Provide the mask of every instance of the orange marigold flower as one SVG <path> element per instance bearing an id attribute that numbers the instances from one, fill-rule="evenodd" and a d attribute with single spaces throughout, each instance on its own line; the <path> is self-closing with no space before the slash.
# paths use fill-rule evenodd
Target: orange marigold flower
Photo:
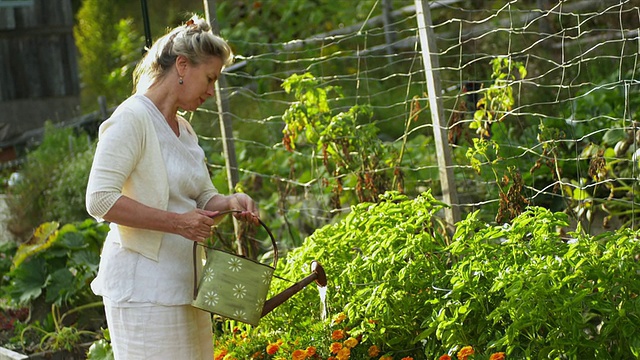
<path id="1" fill-rule="evenodd" d="M 368 349 L 368 353 L 369 357 L 374 357 L 378 355 L 380 351 L 378 347 L 375 344 Z"/>
<path id="2" fill-rule="evenodd" d="M 228 351 L 225 349 L 223 349 L 215 353 L 214 356 L 214 360 L 221 360 L 227 355 Z"/>
<path id="3" fill-rule="evenodd" d="M 296 349 L 292 354 L 292 360 L 302 360 L 306 359 L 307 355 L 305 351 L 300 349 Z"/>
<path id="4" fill-rule="evenodd" d="M 358 345 L 358 340 L 352 337 L 351 337 L 345 341 L 344 342 L 344 346 L 348 348 L 352 348 Z"/>
<path id="5" fill-rule="evenodd" d="M 331 339 L 335 341 L 340 340 L 344 338 L 345 334 L 344 330 L 335 330 L 332 332 Z"/>
<path id="6" fill-rule="evenodd" d="M 308 348 L 307 346 L 306 352 L 307 356 L 311 357 L 312 356 L 316 354 L 316 348 L 313 346 L 309 346 Z"/>
<path id="7" fill-rule="evenodd" d="M 335 325 L 336 324 L 339 324 L 346 319 L 346 315 L 343 313 L 339 313 L 334 320 Z"/>
<path id="8" fill-rule="evenodd" d="M 337 360 L 335 357 L 331 356 L 326 359 L 328 360 Z"/>
<path id="9" fill-rule="evenodd" d="M 400 360 L 415 360 L 411 357 L 404 357 Z"/>
<path id="10" fill-rule="evenodd" d="M 349 359 L 350 355 L 350 349 L 346 347 L 343 347 L 336 355 L 337 360 L 345 360 Z"/>
<path id="11" fill-rule="evenodd" d="M 470 346 L 465 346 L 458 352 L 457 357 L 458 355 L 458 360 L 467 360 L 467 359 L 469 356 L 474 354 L 474 351 L 472 347 Z"/>
<path id="12" fill-rule="evenodd" d="M 266 350 L 267 354 L 272 355 L 274 355 L 279 349 L 280 345 L 277 343 L 273 343 L 268 345 L 267 344 Z"/>
<path id="13" fill-rule="evenodd" d="M 441 356 L 440 355 L 439 360 L 451 360 L 451 357 L 447 354 L 445 354 Z"/>
<path id="14" fill-rule="evenodd" d="M 505 353 L 503 352 L 496 352 L 498 353 L 494 353 L 490 356 L 490 360 L 505 360 L 506 358 Z"/>
<path id="15" fill-rule="evenodd" d="M 337 354 L 343 347 L 344 346 L 340 343 L 335 342 L 330 345 L 330 350 L 332 354 Z"/>

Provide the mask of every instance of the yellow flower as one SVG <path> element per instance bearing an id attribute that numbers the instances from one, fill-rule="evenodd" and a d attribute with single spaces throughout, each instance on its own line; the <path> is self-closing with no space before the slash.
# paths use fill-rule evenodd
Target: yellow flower
<path id="1" fill-rule="evenodd" d="M 383 356 L 378 360 L 392 360 L 394 359 L 390 356 Z"/>
<path id="2" fill-rule="evenodd" d="M 344 330 L 335 330 L 332 332 L 331 339 L 335 341 L 340 340 L 344 338 L 345 334 Z"/>
<path id="3" fill-rule="evenodd" d="M 341 343 L 339 343 L 335 342 L 331 344 L 330 349 L 331 353 L 333 354 L 337 354 L 343 347 Z"/>
<path id="4" fill-rule="evenodd" d="M 358 345 L 358 340 L 352 337 L 351 337 L 344 342 L 344 346 L 348 348 L 352 348 Z"/>
<path id="5" fill-rule="evenodd" d="M 467 360 L 467 359 L 469 356 L 474 354 L 474 351 L 472 347 L 470 346 L 465 346 L 457 353 L 458 360 Z"/>
<path id="6" fill-rule="evenodd" d="M 368 349 L 368 353 L 369 357 L 374 357 L 378 355 L 379 353 L 379 349 L 375 344 Z"/>
<path id="7" fill-rule="evenodd" d="M 339 313 L 334 320 L 335 325 L 336 324 L 339 324 L 346 319 L 346 315 L 343 313 Z"/>
<path id="8" fill-rule="evenodd" d="M 340 360 L 345 360 L 349 359 L 350 355 L 350 349 L 346 347 L 343 347 L 336 355 L 337 359 Z"/>
<path id="9" fill-rule="evenodd" d="M 505 354 L 504 352 L 496 352 L 498 353 L 494 353 L 490 356 L 490 360 L 504 360 L 506 359 Z"/>

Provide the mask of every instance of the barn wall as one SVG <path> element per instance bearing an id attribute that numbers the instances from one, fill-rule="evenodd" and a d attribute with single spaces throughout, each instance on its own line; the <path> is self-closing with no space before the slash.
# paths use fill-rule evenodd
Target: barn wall
<path id="1" fill-rule="evenodd" d="M 46 120 L 61 121 L 78 115 L 80 89 L 78 72 L 77 55 L 73 34 L 73 15 L 71 0 L 34 0 L 31 6 L 7 7 L 0 7 L 0 142 L 6 142 L 26 131 L 41 127 Z"/>

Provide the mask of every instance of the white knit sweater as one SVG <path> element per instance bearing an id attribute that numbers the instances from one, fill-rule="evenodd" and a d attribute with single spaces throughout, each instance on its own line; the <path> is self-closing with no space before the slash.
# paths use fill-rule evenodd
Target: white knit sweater
<path id="1" fill-rule="evenodd" d="M 167 210 L 169 195 L 169 185 L 165 166 L 160 148 L 160 144 L 153 123 L 153 117 L 159 115 L 159 111 L 151 101 L 142 95 L 134 95 L 121 104 L 108 120 L 102 123 L 99 130 L 99 139 L 88 182 L 86 197 L 86 207 L 89 214 L 100 221 L 120 197 L 124 195 L 150 207 Z M 157 261 L 159 251 L 163 236 L 162 232 L 141 229 L 118 225 L 122 246 L 137 252 L 150 259 Z M 210 182 L 203 185 L 203 191 L 196 200 L 198 208 L 202 208 L 217 192 Z M 179 118 L 184 123 L 192 136 L 197 136 L 186 120 Z"/>

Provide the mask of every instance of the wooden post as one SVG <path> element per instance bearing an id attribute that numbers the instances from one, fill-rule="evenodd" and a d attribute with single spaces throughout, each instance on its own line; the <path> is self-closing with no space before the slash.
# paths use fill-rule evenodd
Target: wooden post
<path id="1" fill-rule="evenodd" d="M 457 194 L 454 177 L 451 150 L 448 143 L 444 113 L 440 80 L 437 72 L 439 67 L 438 52 L 433 31 L 429 5 L 429 0 L 415 0 L 418 29 L 427 84 L 429 101 L 432 118 L 433 130 L 438 162 L 443 201 L 451 207 L 445 210 L 446 219 L 451 231 L 460 219 L 460 211 L 458 205 Z"/>

